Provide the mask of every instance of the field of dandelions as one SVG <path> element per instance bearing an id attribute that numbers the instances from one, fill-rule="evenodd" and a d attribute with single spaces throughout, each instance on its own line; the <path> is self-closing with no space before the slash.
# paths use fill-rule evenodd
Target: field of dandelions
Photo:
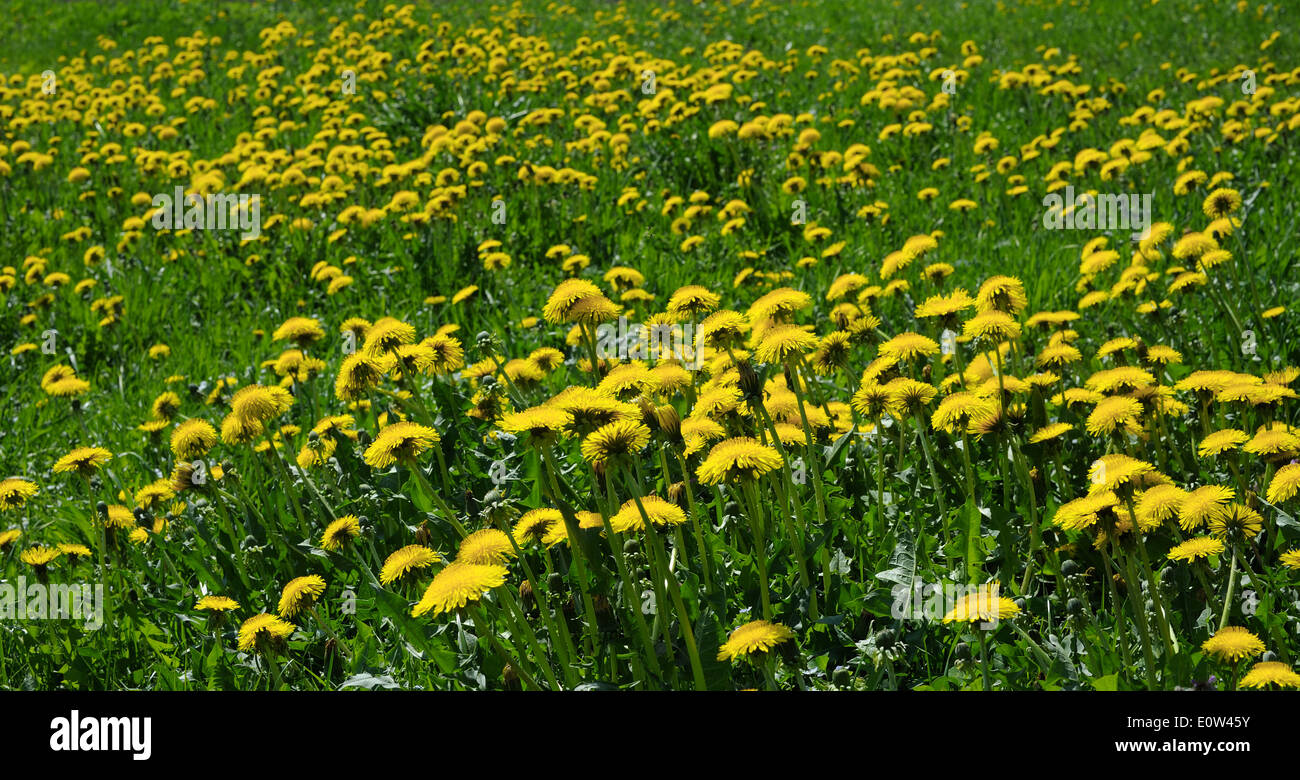
<path id="1" fill-rule="evenodd" d="M 1294 20 L 1267 2 L 1001 2 L 997 14 L 977 4 L 523 2 L 507 3 L 19 3 L 0 24 L 0 689 L 183 689 L 1074 690 L 1295 688 L 1300 616 L 1300 367 L 1295 300 L 1300 79 Z M 1052 230 L 1046 195 L 1152 195 L 1146 236 L 1114 223 Z M 159 199 L 179 188 L 193 195 L 245 196 L 253 231 L 158 223 Z M 60 585 L 103 594 L 95 619 L 53 616 Z"/>

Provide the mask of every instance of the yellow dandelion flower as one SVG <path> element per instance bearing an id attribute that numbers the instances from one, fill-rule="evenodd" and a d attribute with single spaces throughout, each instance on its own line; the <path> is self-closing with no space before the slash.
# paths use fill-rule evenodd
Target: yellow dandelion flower
<path id="1" fill-rule="evenodd" d="M 1201 647 L 1206 653 L 1223 662 L 1237 663 L 1243 659 L 1257 655 L 1265 651 L 1265 646 L 1259 638 L 1248 630 L 1239 626 L 1225 626 L 1203 643 Z"/>
<path id="2" fill-rule="evenodd" d="M 484 529 L 471 533 L 461 541 L 455 561 L 473 564 L 503 564 L 515 556 L 515 549 L 508 535 L 498 529 Z"/>
<path id="3" fill-rule="evenodd" d="M 329 524 L 323 534 L 319 543 L 321 548 L 330 551 L 339 551 L 349 542 L 360 535 L 361 530 L 358 516 L 350 514 L 340 517 Z"/>
<path id="4" fill-rule="evenodd" d="M 1281 688 L 1300 688 L 1300 676 L 1288 665 L 1280 662 L 1272 661 L 1256 663 L 1252 668 L 1239 682 L 1239 686 L 1245 688 L 1263 688 L 1271 685 L 1275 685 Z"/>
<path id="5" fill-rule="evenodd" d="M 1226 548 L 1221 540 L 1211 537 L 1203 536 L 1189 539 L 1171 548 L 1167 555 L 1170 560 L 1190 562 L 1221 553 Z"/>
<path id="6" fill-rule="evenodd" d="M 26 501 L 38 492 L 38 487 L 35 483 L 19 478 L 6 478 L 0 482 L 0 511 L 18 509 L 25 505 Z"/>
<path id="7" fill-rule="evenodd" d="M 221 612 L 232 611 L 240 608 L 239 604 L 231 598 L 224 596 L 207 595 L 198 600 L 195 610 L 204 611 Z"/>
<path id="8" fill-rule="evenodd" d="M 412 610 L 412 617 L 419 617 L 430 612 L 435 616 L 452 610 L 466 607 L 470 602 L 480 600 L 484 594 L 505 582 L 508 572 L 504 566 L 461 562 L 453 562 L 437 573 L 422 597 Z"/>
<path id="9" fill-rule="evenodd" d="M 113 457 L 110 451 L 101 447 L 80 447 L 57 460 L 53 467 L 53 472 L 62 473 L 74 471 L 83 476 L 88 477 L 95 472 L 105 463 Z"/>
<path id="10" fill-rule="evenodd" d="M 702 483 L 712 485 L 724 482 L 737 482 L 753 480 L 781 466 L 782 459 L 776 450 L 749 437 L 736 437 L 721 441 L 713 447 L 697 469 L 697 475 Z"/>
<path id="11" fill-rule="evenodd" d="M 364 461 L 373 468 L 385 469 L 399 462 L 405 465 L 413 463 L 416 457 L 431 447 L 440 440 L 439 434 L 432 428 L 410 422 L 398 422 L 381 429 L 374 442 L 365 450 Z"/>
<path id="12" fill-rule="evenodd" d="M 310 609 L 326 588 L 326 581 L 318 575 L 306 575 L 292 580 L 284 586 L 277 610 L 280 615 L 285 618 L 291 618 L 305 609 Z"/>
<path id="13" fill-rule="evenodd" d="M 171 451 L 181 460 L 193 460 L 206 454 L 217 443 L 217 431 L 211 424 L 204 420 L 194 418 L 180 422 L 172 432 L 170 442 Z"/>
<path id="14" fill-rule="evenodd" d="M 637 420 L 623 419 L 602 426 L 586 437 L 582 443 L 581 450 L 583 458 L 594 465 L 608 463 L 612 461 L 620 462 L 625 459 L 636 456 L 649 442 L 651 430 Z"/>
<path id="15" fill-rule="evenodd" d="M 1250 438 L 1245 432 L 1234 429 L 1223 429 L 1209 434 L 1202 441 L 1198 449 L 1198 455 L 1203 458 L 1218 455 L 1228 451 L 1238 449 Z"/>
<path id="16" fill-rule="evenodd" d="M 726 641 L 720 647 L 716 660 L 734 660 L 767 653 L 776 646 L 794 639 L 796 635 L 788 627 L 764 620 L 755 620 L 740 626 L 733 630 Z"/>
<path id="17" fill-rule="evenodd" d="M 943 623 L 962 622 L 970 623 L 981 622 L 994 622 L 1015 617 L 1021 610 L 1012 599 L 998 596 L 999 588 L 995 585 L 980 586 L 974 593 L 966 594 L 943 618 Z"/>
<path id="18" fill-rule="evenodd" d="M 277 616 L 266 613 L 260 613 L 249 618 L 242 624 L 238 632 L 238 649 L 245 652 L 253 651 L 264 652 L 274 649 L 282 649 L 286 641 L 297 628 Z"/>
<path id="19" fill-rule="evenodd" d="M 516 542 L 521 547 L 531 542 L 543 542 L 548 533 L 557 523 L 562 524 L 563 520 L 560 510 L 552 508 L 540 508 L 524 513 L 516 523 L 513 530 L 513 535 Z"/>
<path id="20" fill-rule="evenodd" d="M 644 531 L 645 524 L 641 512 L 642 507 L 646 515 L 655 526 L 675 526 L 685 524 L 687 520 L 686 515 L 680 507 L 655 495 L 648 495 L 641 499 L 641 508 L 637 507 L 635 500 L 626 501 L 610 519 L 610 524 L 613 531 L 620 533 Z"/>
<path id="21" fill-rule="evenodd" d="M 381 568 L 380 579 L 381 584 L 388 585 L 413 573 L 417 572 L 443 560 L 442 555 L 423 545 L 408 545 L 390 554 Z"/>
<path id="22" fill-rule="evenodd" d="M 1178 511 L 1179 525 L 1185 531 L 1190 531 L 1203 526 L 1220 513 L 1235 496 L 1235 491 L 1228 487 L 1208 485 L 1189 492 Z"/>

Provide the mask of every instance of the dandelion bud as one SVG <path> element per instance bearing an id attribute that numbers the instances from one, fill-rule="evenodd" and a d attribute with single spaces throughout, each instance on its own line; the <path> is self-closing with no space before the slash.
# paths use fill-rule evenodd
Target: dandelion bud
<path id="1" fill-rule="evenodd" d="M 530 608 L 535 598 L 532 584 L 529 579 L 525 579 L 520 583 L 519 590 L 519 597 L 522 604 L 525 608 Z"/>
<path id="2" fill-rule="evenodd" d="M 684 505 L 686 501 L 686 487 L 684 481 L 678 481 L 669 485 L 666 491 L 669 501 L 680 506 Z"/>
<path id="3" fill-rule="evenodd" d="M 476 336 L 476 344 L 479 349 L 485 352 L 491 350 L 493 343 L 493 338 L 492 334 L 486 331 L 480 331 Z"/>
<path id="4" fill-rule="evenodd" d="M 638 408 L 641 414 L 641 420 L 644 425 L 652 430 L 658 429 L 659 425 L 654 406 L 644 395 L 635 398 L 633 402 Z"/>
<path id="5" fill-rule="evenodd" d="M 1076 598 L 1072 598 L 1067 601 L 1066 608 L 1067 615 L 1075 616 L 1079 615 L 1083 610 L 1082 602 Z"/>
<path id="6" fill-rule="evenodd" d="M 549 591 L 560 591 L 563 587 L 564 582 L 562 575 L 556 572 L 553 572 L 547 576 L 547 587 Z"/>
<path id="7" fill-rule="evenodd" d="M 739 386 L 746 400 L 756 402 L 762 399 L 762 383 L 757 373 L 747 359 L 738 363 L 736 367 L 739 374 Z"/>
<path id="8" fill-rule="evenodd" d="M 888 650 L 893 647 L 896 641 L 896 635 L 892 629 L 884 629 L 876 636 L 876 646 L 883 650 Z"/>
<path id="9" fill-rule="evenodd" d="M 519 681 L 518 673 L 513 664 L 507 663 L 504 667 L 502 673 L 502 677 L 504 685 L 508 690 L 520 690 L 522 686 Z"/>
<path id="10" fill-rule="evenodd" d="M 959 642 L 956 646 L 954 653 L 956 660 L 961 661 L 967 661 L 971 660 L 972 656 L 970 648 L 968 644 L 964 642 Z"/>
<path id="11" fill-rule="evenodd" d="M 97 503 L 97 516 L 104 520 L 107 520 L 108 512 L 108 506 L 105 502 L 101 501 Z"/>
<path id="12" fill-rule="evenodd" d="M 426 546 L 430 544 L 432 536 L 428 526 L 427 518 L 418 526 L 415 532 L 415 540 L 418 545 Z"/>
<path id="13" fill-rule="evenodd" d="M 1067 559 L 1061 563 L 1061 571 L 1064 576 L 1069 577 L 1073 576 L 1079 573 L 1079 564 L 1072 559 Z"/>
<path id="14" fill-rule="evenodd" d="M 677 442 L 681 441 L 680 427 L 681 423 L 680 417 L 677 411 L 673 406 L 665 404 L 658 407 L 654 410 L 654 416 L 659 427 L 671 441 Z"/>
<path id="15" fill-rule="evenodd" d="M 852 676 L 851 670 L 847 667 L 841 666 L 835 669 L 832 676 L 833 683 L 838 687 L 846 687 L 851 684 Z"/>
<path id="16" fill-rule="evenodd" d="M 636 539 L 628 539 L 623 546 L 623 550 L 625 554 L 636 554 L 639 550 L 639 541 Z"/>

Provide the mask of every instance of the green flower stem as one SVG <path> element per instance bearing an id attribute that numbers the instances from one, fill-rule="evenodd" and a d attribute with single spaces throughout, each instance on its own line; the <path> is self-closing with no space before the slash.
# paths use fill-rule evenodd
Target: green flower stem
<path id="1" fill-rule="evenodd" d="M 877 498 L 876 513 L 876 527 L 874 536 L 878 539 L 883 538 L 886 532 L 886 523 L 884 513 L 884 502 L 883 498 L 884 482 L 884 440 L 883 415 L 876 414 L 874 434 L 876 455 Z M 873 539 L 873 552 L 875 545 L 875 539 Z"/>
<path id="2" fill-rule="evenodd" d="M 1111 596 L 1112 608 L 1115 614 L 1116 628 L 1115 635 L 1115 643 L 1119 646 L 1125 669 L 1133 669 L 1134 667 L 1128 642 L 1126 638 L 1126 623 L 1114 578 L 1114 573 L 1109 554 L 1104 547 L 1099 550 L 1103 561 L 1104 572 Z M 1102 607 L 1104 608 L 1104 594 Z"/>
<path id="3" fill-rule="evenodd" d="M 300 468 L 299 471 L 304 482 L 330 517 L 331 522 L 338 519 L 337 515 L 331 505 L 325 498 L 310 478 L 308 473 L 308 469 Z"/>
<path id="4" fill-rule="evenodd" d="M 534 591 L 539 613 L 548 634 L 551 638 L 560 656 L 560 661 L 565 674 L 566 682 L 572 689 L 577 679 L 577 670 L 568 652 L 567 643 L 562 641 L 562 637 L 551 618 L 545 583 L 537 578 L 523 551 L 506 525 L 504 518 L 499 518 L 498 522 L 501 530 L 509 540 L 517 558 L 520 562 L 530 584 Z"/>
<path id="5" fill-rule="evenodd" d="M 666 553 L 658 531 L 654 526 L 643 505 L 640 487 L 625 466 L 623 470 L 623 476 L 631 491 L 645 528 L 645 535 L 649 539 L 655 565 L 658 570 L 657 578 L 666 584 L 676 610 L 683 638 L 685 642 L 690 660 L 696 690 L 707 690 L 707 685 L 704 675 L 689 615 L 681 595 L 680 585 L 668 565 Z"/>
<path id="6" fill-rule="evenodd" d="M 987 644 L 984 630 L 978 627 L 978 625 L 973 625 L 974 630 L 978 641 L 980 652 L 980 664 L 982 681 L 984 691 L 992 691 L 989 669 L 989 660 Z"/>
<path id="7" fill-rule="evenodd" d="M 1026 488 L 1030 508 L 1028 520 L 1030 535 L 1030 544 L 1026 562 L 1026 568 L 1018 591 L 1021 595 L 1027 593 L 1031 582 L 1035 564 L 1035 558 L 1041 544 L 1041 531 L 1036 492 L 1033 483 L 1033 478 L 1016 436 L 1012 435 L 1011 440 L 1016 462 Z"/>
<path id="8" fill-rule="evenodd" d="M 1122 565 L 1130 602 L 1138 629 L 1144 658 L 1146 679 L 1149 689 L 1158 690 L 1155 661 L 1145 609 L 1141 595 L 1141 585 L 1134 568 L 1131 556 L 1121 555 L 1118 545 L 1112 538 L 1112 543 L 1115 547 L 1115 560 Z"/>
<path id="9" fill-rule="evenodd" d="M 937 474 L 934 463 L 934 458 L 924 422 L 920 413 L 912 414 L 913 421 L 922 443 L 922 448 L 931 480 L 931 487 L 936 497 L 938 507 L 946 531 L 948 522 L 946 508 L 946 501 Z"/>
<path id="10" fill-rule="evenodd" d="M 595 337 L 587 323 L 583 322 L 580 326 L 584 342 L 587 346 L 591 363 L 591 367 L 592 387 L 598 385 L 601 379 L 599 367 L 599 361 L 597 347 Z"/>
<path id="11" fill-rule="evenodd" d="M 789 463 L 789 456 L 775 429 L 774 423 L 761 400 L 751 405 L 753 409 L 764 421 L 767 428 L 771 433 L 774 446 L 781 458 L 782 466 L 781 472 L 785 487 L 789 488 L 789 492 L 781 491 L 779 497 L 782 505 L 792 505 L 795 523 L 791 518 L 791 513 L 787 512 L 782 513 L 790 543 L 797 565 L 801 585 L 809 594 L 809 614 L 815 621 L 820 615 L 816 591 L 812 584 L 808 569 L 803 541 L 807 530 L 807 525 L 803 510 L 794 487 L 793 476 Z M 814 464 L 810 466 L 816 475 L 816 468 Z"/>
<path id="12" fill-rule="evenodd" d="M 763 517 L 753 481 L 744 481 L 742 485 L 742 491 L 747 501 L 746 513 L 748 517 L 754 537 L 754 556 L 758 569 L 762 612 L 764 620 L 771 620 L 773 615 L 768 587 L 766 557 L 766 542 Z"/>
<path id="13" fill-rule="evenodd" d="M 775 659 L 772 653 L 765 653 L 760 664 L 763 673 L 768 691 L 779 691 L 780 688 L 775 677 Z"/>
<path id="14" fill-rule="evenodd" d="M 93 487 L 88 476 L 81 474 L 82 479 L 91 509 L 92 519 L 92 527 L 98 527 L 99 533 L 99 565 L 100 585 L 105 594 L 109 593 L 108 582 L 108 548 L 107 517 L 102 518 L 98 517 L 98 511 L 95 499 Z M 105 624 L 112 625 L 111 618 L 111 599 L 106 597 L 104 601 Z"/>
<path id="15" fill-rule="evenodd" d="M 582 602 L 587 621 L 588 652 L 594 657 L 599 646 L 597 634 L 598 625 L 588 583 L 585 546 L 579 525 L 573 512 L 561 496 L 557 474 L 558 470 L 549 451 L 542 448 L 543 463 L 547 474 L 551 498 L 559 507 L 569 540 L 569 548 L 575 576 L 578 579 Z"/>
<path id="16" fill-rule="evenodd" d="M 352 654 L 347 646 L 338 635 L 330 624 L 321 617 L 315 604 L 311 604 L 307 609 L 316 621 L 335 642 L 335 646 L 339 648 L 346 660 L 351 660 Z"/>
<path id="17" fill-rule="evenodd" d="M 478 634 L 486 638 L 492 648 L 503 662 L 509 664 L 519 675 L 525 686 L 537 690 L 544 690 L 532 676 L 515 658 L 516 654 L 512 650 L 503 646 L 503 642 L 494 632 L 486 616 L 484 608 L 478 603 L 465 609 L 473 619 Z"/>
<path id="18" fill-rule="evenodd" d="M 1168 616 L 1168 611 L 1159 590 L 1159 584 L 1139 529 L 1135 542 L 1139 557 L 1138 562 L 1147 581 L 1164 647 L 1170 659 L 1177 653 L 1178 647 L 1177 640 L 1170 627 Z M 1135 523 L 1137 516 L 1131 496 L 1126 496 L 1126 502 L 1128 510 Z"/>
<path id="19" fill-rule="evenodd" d="M 270 652 L 261 655 L 265 661 L 271 677 L 271 685 L 270 690 L 278 691 L 282 689 L 281 670 Z"/>
<path id="20" fill-rule="evenodd" d="M 615 563 L 616 571 L 623 585 L 623 600 L 628 611 L 632 613 L 638 640 L 647 663 L 656 678 L 662 679 L 663 674 L 655 649 L 650 630 L 640 606 L 640 590 L 634 585 L 618 535 L 613 531 L 607 511 L 600 514 L 606 539 Z"/>
<path id="21" fill-rule="evenodd" d="M 402 361 L 401 372 L 398 384 L 409 396 L 409 400 L 422 424 L 431 428 L 435 427 L 433 417 L 424 403 L 414 383 L 409 380 L 414 371 L 410 361 Z"/>
<path id="22" fill-rule="evenodd" d="M 1238 559 L 1237 546 L 1234 544 L 1232 548 L 1232 552 L 1229 575 L 1225 593 L 1223 600 L 1223 608 L 1219 625 L 1218 630 L 1222 631 L 1227 625 L 1237 577 L 1237 571 Z"/>
<path id="23" fill-rule="evenodd" d="M 513 397 L 516 403 L 522 408 L 527 405 L 523 394 L 514 383 L 506 371 L 501 361 L 493 350 L 490 354 L 491 359 L 504 380 L 508 390 Z"/>
<path id="24" fill-rule="evenodd" d="M 512 629 L 512 636 L 518 636 L 522 635 L 534 657 L 535 665 L 540 668 L 543 675 L 554 690 L 563 690 L 551 666 L 548 654 L 545 652 L 510 588 L 503 586 L 496 589 L 497 594 L 505 604 L 507 617 Z"/>
<path id="25" fill-rule="evenodd" d="M 807 452 L 813 477 L 814 491 L 818 520 L 818 533 L 827 532 L 827 522 L 824 491 L 822 482 L 820 457 L 813 436 L 812 428 L 808 420 L 802 387 L 804 361 L 800 357 L 792 368 L 793 388 L 807 444 Z M 830 584 L 829 547 L 823 547 L 819 555 L 822 566 L 823 590 L 830 599 Z M 813 612 L 814 619 L 818 616 Z"/>
<path id="26" fill-rule="evenodd" d="M 707 591 L 711 597 L 716 593 L 713 581 L 712 560 L 712 551 L 706 540 L 699 511 L 696 506 L 694 495 L 691 485 L 691 475 L 684 457 L 679 450 L 675 454 L 682 471 L 684 491 L 687 498 L 688 509 L 692 524 L 701 563 L 702 573 Z M 667 464 L 665 463 L 665 471 L 667 474 Z"/>
<path id="27" fill-rule="evenodd" d="M 268 450 L 272 452 L 274 462 L 284 484 L 284 490 L 288 495 L 301 531 L 306 537 L 310 538 L 310 528 L 306 522 L 299 497 L 291 482 L 288 470 L 278 449 L 273 442 L 268 442 Z"/>
<path id="28" fill-rule="evenodd" d="M 449 471 L 440 444 L 435 444 L 433 448 L 439 469 L 440 481 L 444 490 L 448 496 L 452 495 Z"/>
<path id="29" fill-rule="evenodd" d="M 438 491 L 433 488 L 417 462 L 411 460 L 405 464 L 424 490 L 431 498 L 445 516 L 449 523 L 462 539 L 468 536 L 469 532 L 460 522 L 455 513 L 446 503 Z"/>
<path id="30" fill-rule="evenodd" d="M 978 542 L 981 530 L 981 520 L 972 465 L 970 455 L 970 438 L 963 429 L 961 450 L 971 508 L 967 520 L 965 546 L 967 577 L 971 584 L 978 584 L 982 578 L 981 565 L 978 550 Z"/>

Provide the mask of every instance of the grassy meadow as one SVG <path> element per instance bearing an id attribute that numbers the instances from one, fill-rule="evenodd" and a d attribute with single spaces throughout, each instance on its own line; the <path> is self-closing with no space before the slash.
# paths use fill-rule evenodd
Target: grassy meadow
<path id="1" fill-rule="evenodd" d="M 1297 335 L 1300 74 L 1294 13 L 1260 2 L 775 2 L 42 2 L 13 0 L 0 28 L 0 689 L 1172 690 L 1300 687 L 1300 348 Z M 56 618 L 54 602 L 84 593 L 83 614 Z M 1092 208 L 1121 197 L 1150 211 Z"/>

